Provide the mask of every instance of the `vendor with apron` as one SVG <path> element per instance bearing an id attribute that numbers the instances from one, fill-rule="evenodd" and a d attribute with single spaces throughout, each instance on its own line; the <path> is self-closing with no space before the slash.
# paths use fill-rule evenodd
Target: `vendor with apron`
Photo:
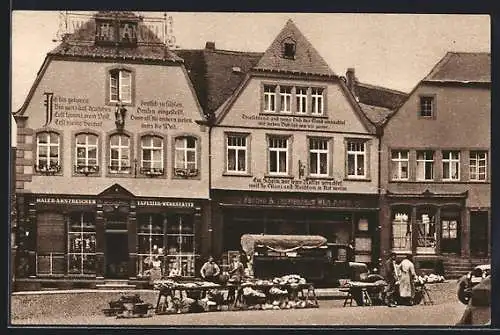
<path id="1" fill-rule="evenodd" d="M 214 282 L 218 282 L 219 278 L 220 270 L 219 266 L 214 262 L 214 258 L 211 256 L 209 256 L 208 260 L 202 267 L 200 271 L 201 277 L 206 280 L 209 281 Z"/>

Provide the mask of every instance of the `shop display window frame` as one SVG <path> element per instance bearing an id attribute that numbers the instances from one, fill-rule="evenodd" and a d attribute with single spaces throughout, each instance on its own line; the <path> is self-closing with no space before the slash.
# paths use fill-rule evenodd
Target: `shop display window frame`
<path id="1" fill-rule="evenodd" d="M 154 256 L 158 256 L 161 262 L 161 268 L 162 274 L 164 274 L 166 233 L 166 228 L 167 222 L 164 215 L 155 213 L 141 213 L 137 215 L 137 226 L 138 224 L 137 234 L 138 238 L 137 243 L 137 277 L 149 277 L 145 273 L 152 268 L 152 265 L 147 265 L 146 261 L 151 262 Z M 149 243 L 148 253 L 142 251 L 140 247 L 141 246 L 140 239 L 142 237 L 146 237 Z M 153 226 L 159 227 L 152 222 L 155 221 L 155 217 L 162 224 L 158 225 L 161 229 L 160 233 L 155 233 L 153 230 Z M 147 229 L 142 232 L 141 226 L 146 224 L 142 222 L 142 218 L 147 218 Z M 157 245 L 154 249 L 155 243 L 152 238 L 155 237 L 161 241 L 161 245 Z"/>
<path id="2" fill-rule="evenodd" d="M 399 205 L 391 207 L 391 249 L 395 252 L 406 253 L 412 253 L 413 237 L 413 232 L 412 211 L 412 207 L 410 206 Z M 398 237 L 399 240 L 405 240 L 406 247 L 403 248 L 395 246 L 395 226 L 400 227 L 400 231 L 406 230 L 404 237 L 402 234 Z M 401 215 L 408 216 L 406 221 L 401 218 L 400 220 L 396 220 L 396 215 L 400 216 Z"/>
<path id="3" fill-rule="evenodd" d="M 416 254 L 436 254 L 438 250 L 437 249 L 437 221 L 436 223 L 437 208 L 433 206 L 418 206 L 416 209 L 416 220 L 415 224 L 416 228 L 416 234 L 414 238 L 416 238 Z M 429 228 L 426 227 L 427 224 L 423 222 L 422 214 L 428 214 L 429 218 Z M 433 236 L 431 236 L 431 228 L 433 228 Z M 423 240 L 425 245 L 420 245 Z M 429 242 L 432 246 L 426 246 Z"/>
<path id="4" fill-rule="evenodd" d="M 97 236 L 96 233 L 96 217 L 95 213 L 86 211 L 81 211 L 77 212 L 71 212 L 67 219 L 67 273 L 70 275 L 80 276 L 91 275 L 89 276 L 95 275 L 97 270 L 96 247 Z M 81 243 L 81 252 L 71 251 L 72 242 L 71 235 L 79 236 Z M 93 235 L 93 252 L 84 252 L 85 248 L 83 242 L 85 239 L 85 235 L 92 237 Z M 80 257 L 80 265 L 79 272 L 71 272 L 71 256 Z M 85 256 L 94 258 L 94 268 L 91 270 L 85 271 Z M 73 225 L 72 216 L 79 215 L 80 220 L 79 223 L 79 231 L 72 231 L 71 225 Z M 93 225 L 89 225 L 87 228 L 93 228 L 93 231 L 85 231 L 85 217 L 87 215 L 93 217 Z M 87 223 L 92 223 L 91 221 L 87 221 Z"/>
<path id="5" fill-rule="evenodd" d="M 173 215 L 168 215 L 166 219 L 165 246 L 165 271 L 166 275 L 170 275 L 172 264 L 175 264 L 180 273 L 180 277 L 195 277 L 196 273 L 195 264 L 197 256 L 196 243 L 196 223 L 194 214 L 177 214 Z M 183 238 L 192 238 L 192 252 L 183 252 L 182 248 Z M 171 246 L 169 243 L 169 238 L 176 238 L 180 245 L 180 252 L 171 252 Z M 189 233 L 183 233 L 183 218 L 187 218 L 192 221 L 192 231 Z M 191 266 L 190 267 L 192 271 L 184 268 L 184 264 L 191 262 Z M 176 230 L 172 228 L 176 226 Z"/>

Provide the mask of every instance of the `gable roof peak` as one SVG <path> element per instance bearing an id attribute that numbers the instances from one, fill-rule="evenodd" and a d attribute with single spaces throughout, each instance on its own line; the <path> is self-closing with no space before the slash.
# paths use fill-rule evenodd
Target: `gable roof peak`
<path id="1" fill-rule="evenodd" d="M 299 29 L 291 19 L 289 19 L 259 61 L 255 69 L 262 71 L 266 71 L 289 72 L 296 73 L 313 74 L 325 76 L 336 76 L 326 62 Z"/>

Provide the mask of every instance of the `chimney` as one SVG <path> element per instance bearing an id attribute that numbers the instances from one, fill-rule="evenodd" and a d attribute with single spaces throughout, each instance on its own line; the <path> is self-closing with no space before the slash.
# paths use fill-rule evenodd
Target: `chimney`
<path id="1" fill-rule="evenodd" d="M 208 50 L 215 50 L 215 42 L 209 41 L 207 41 L 206 44 L 205 49 Z"/>
<path id="2" fill-rule="evenodd" d="M 356 80 L 355 73 L 355 69 L 353 68 L 348 68 L 346 72 L 346 82 L 347 86 L 352 93 L 354 94 L 355 84 Z"/>

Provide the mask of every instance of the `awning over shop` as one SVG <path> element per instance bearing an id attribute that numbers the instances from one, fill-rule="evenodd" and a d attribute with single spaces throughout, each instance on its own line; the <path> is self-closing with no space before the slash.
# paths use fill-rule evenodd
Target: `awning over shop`
<path id="1" fill-rule="evenodd" d="M 290 252 L 302 248 L 316 248 L 326 244 L 327 240 L 325 237 L 317 235 L 275 235 L 253 234 L 245 234 L 241 236 L 241 245 L 243 250 L 248 256 L 252 256 L 254 252 L 255 246 L 262 245 L 274 251 L 281 252 Z"/>

